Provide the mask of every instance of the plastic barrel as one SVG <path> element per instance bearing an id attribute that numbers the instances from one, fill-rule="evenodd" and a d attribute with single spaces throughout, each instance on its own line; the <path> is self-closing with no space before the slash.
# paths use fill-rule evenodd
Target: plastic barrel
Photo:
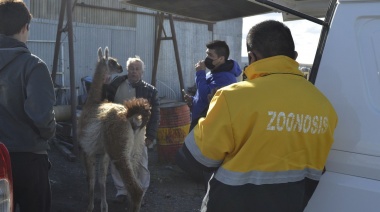
<path id="1" fill-rule="evenodd" d="M 178 150 L 183 144 L 186 136 L 187 136 L 190 126 L 190 112 L 189 108 L 186 103 L 182 102 L 170 102 L 172 103 L 160 104 L 160 122 L 157 134 L 157 141 L 158 143 L 157 148 L 158 154 L 158 158 L 160 162 L 166 162 L 175 163 L 175 156 Z"/>

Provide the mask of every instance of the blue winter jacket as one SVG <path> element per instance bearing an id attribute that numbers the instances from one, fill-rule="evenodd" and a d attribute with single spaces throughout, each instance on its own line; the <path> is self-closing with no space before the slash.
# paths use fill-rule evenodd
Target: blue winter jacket
<path id="1" fill-rule="evenodd" d="M 191 109 L 192 122 L 196 121 L 202 116 L 203 116 L 207 109 L 209 104 L 208 97 L 207 97 L 215 87 L 218 89 L 227 85 L 237 82 L 236 77 L 240 76 L 242 72 L 241 68 L 236 61 L 232 60 L 228 60 L 216 69 L 211 71 L 206 74 L 206 70 L 201 70 L 196 72 L 195 83 L 196 81 L 197 90 L 195 95 L 193 99 L 193 103 Z"/>

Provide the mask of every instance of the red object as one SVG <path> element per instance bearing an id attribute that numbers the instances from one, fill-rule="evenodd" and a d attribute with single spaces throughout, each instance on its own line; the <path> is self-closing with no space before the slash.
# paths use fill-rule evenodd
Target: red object
<path id="1" fill-rule="evenodd" d="M 4 144 L 0 142 L 0 211 L 8 212 L 12 212 L 13 210 L 13 191 L 12 174 L 11 163 L 9 153 L 7 149 Z"/>

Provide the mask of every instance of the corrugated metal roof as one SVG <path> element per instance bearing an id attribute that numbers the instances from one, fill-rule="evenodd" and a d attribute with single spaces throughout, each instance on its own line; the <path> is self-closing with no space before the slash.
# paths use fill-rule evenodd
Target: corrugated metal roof
<path id="1" fill-rule="evenodd" d="M 282 12 L 284 20 L 292 20 L 300 18 L 285 12 L 284 12 L 270 6 L 264 5 L 266 0 L 119 0 L 119 2 L 147 8 L 154 10 L 178 15 L 200 20 L 210 22 L 215 22 L 245 17 L 262 14 L 270 12 Z M 315 17 L 324 17 L 326 13 L 330 0 L 267 0 L 269 2 L 284 6 L 293 10 Z"/>
<path id="2" fill-rule="evenodd" d="M 192 18 L 205 21 L 214 22 L 249 16 L 267 13 L 273 11 L 273 10 L 267 7 L 244 0 L 119 0 L 120 2 L 146 8 Z"/>

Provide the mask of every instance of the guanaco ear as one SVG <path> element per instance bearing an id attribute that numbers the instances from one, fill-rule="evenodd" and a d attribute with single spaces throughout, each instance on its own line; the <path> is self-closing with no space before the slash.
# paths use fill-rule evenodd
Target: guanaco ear
<path id="1" fill-rule="evenodd" d="M 109 54 L 109 50 L 107 45 L 105 48 L 105 59 L 108 60 Z"/>
<path id="2" fill-rule="evenodd" d="M 100 61 L 103 57 L 102 53 L 102 49 L 100 46 L 98 49 L 98 60 Z"/>

